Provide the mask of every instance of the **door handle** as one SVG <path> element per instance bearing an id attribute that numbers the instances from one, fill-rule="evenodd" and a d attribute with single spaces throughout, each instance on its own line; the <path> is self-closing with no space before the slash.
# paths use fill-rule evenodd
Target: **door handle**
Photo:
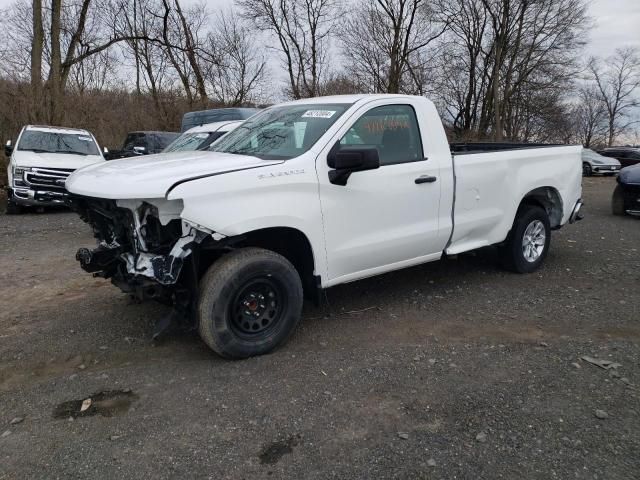
<path id="1" fill-rule="evenodd" d="M 424 175 L 415 179 L 415 183 L 418 184 L 429 183 L 433 183 L 437 181 L 437 177 L 434 176 Z"/>

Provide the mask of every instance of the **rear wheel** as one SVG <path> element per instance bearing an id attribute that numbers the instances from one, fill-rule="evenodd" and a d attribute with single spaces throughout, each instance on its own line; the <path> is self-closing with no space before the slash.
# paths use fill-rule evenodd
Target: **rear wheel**
<path id="1" fill-rule="evenodd" d="M 612 211 L 613 215 L 621 216 L 625 214 L 625 208 L 623 191 L 621 185 L 616 185 L 612 197 Z"/>
<path id="2" fill-rule="evenodd" d="M 584 164 L 583 162 L 583 175 L 586 176 L 592 176 L 593 172 L 592 168 L 590 164 L 585 162 Z"/>
<path id="3" fill-rule="evenodd" d="M 547 255 L 550 243 L 550 224 L 547 212 L 543 208 L 533 205 L 522 205 L 518 211 L 512 228 L 501 250 L 502 261 L 505 268 L 518 273 L 531 273 L 539 268 Z"/>
<path id="4" fill-rule="evenodd" d="M 234 251 L 224 256 L 211 266 L 201 281 L 200 296 L 198 310 L 200 335 L 207 345 L 218 354 L 227 358 L 244 358 L 268 353 L 282 344 L 292 335 L 300 319 L 303 301 L 302 284 L 297 271 L 287 259 L 272 251 L 256 248 L 242 248 Z"/>

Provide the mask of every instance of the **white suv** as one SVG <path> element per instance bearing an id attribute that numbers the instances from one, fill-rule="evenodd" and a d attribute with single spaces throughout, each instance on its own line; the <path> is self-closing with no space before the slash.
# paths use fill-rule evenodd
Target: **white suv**
<path id="1" fill-rule="evenodd" d="M 62 203 L 68 194 L 65 187 L 66 178 L 77 169 L 95 163 L 105 161 L 94 136 L 86 130 L 57 127 L 27 125 L 21 130 L 15 148 L 9 140 L 5 146 L 5 154 L 11 158 L 8 167 L 7 213 L 11 214 L 20 213 L 23 206 L 48 206 Z"/>

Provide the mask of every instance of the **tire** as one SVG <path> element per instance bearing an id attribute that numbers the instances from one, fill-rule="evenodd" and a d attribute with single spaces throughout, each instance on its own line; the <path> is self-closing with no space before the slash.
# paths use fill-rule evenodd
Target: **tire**
<path id="1" fill-rule="evenodd" d="M 593 171 L 591 166 L 590 164 L 585 162 L 584 164 L 583 162 L 583 176 L 585 176 L 589 177 L 593 175 Z"/>
<path id="2" fill-rule="evenodd" d="M 272 251 L 250 247 L 236 250 L 222 257 L 209 268 L 201 281 L 198 309 L 198 327 L 201 338 L 214 351 L 224 358 L 237 359 L 266 354 L 286 342 L 293 333 L 300 320 L 303 302 L 303 291 L 300 276 L 294 267 L 286 258 Z"/>
<path id="3" fill-rule="evenodd" d="M 541 207 L 533 205 L 524 205 L 519 208 L 512 228 L 501 250 L 501 257 L 504 268 L 517 273 L 531 273 L 537 270 L 542 264 L 549 250 L 551 229 L 547 212 Z M 524 245 L 530 241 L 534 241 L 536 243 Z"/>
<path id="4" fill-rule="evenodd" d="M 613 215 L 620 216 L 625 215 L 626 211 L 624 197 L 622 187 L 617 184 L 612 196 L 612 211 Z"/>
<path id="5" fill-rule="evenodd" d="M 21 214 L 23 211 L 23 207 L 20 205 L 10 200 L 8 200 L 6 207 L 5 213 L 8 215 L 14 215 Z"/>

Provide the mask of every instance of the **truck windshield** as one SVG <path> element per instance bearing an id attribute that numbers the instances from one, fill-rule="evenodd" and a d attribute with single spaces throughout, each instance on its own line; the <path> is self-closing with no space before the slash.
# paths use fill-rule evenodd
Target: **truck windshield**
<path id="1" fill-rule="evenodd" d="M 34 130 L 26 130 L 21 135 L 17 149 L 24 151 L 32 151 L 40 153 L 58 153 L 84 155 L 99 155 L 98 148 L 94 140 L 90 135 L 81 132 L 75 133 L 63 133 L 50 131 Z"/>
<path id="2" fill-rule="evenodd" d="M 351 105 L 347 104 L 311 104 L 301 105 L 297 104 L 281 107 L 271 108 L 260 113 L 251 118 L 211 146 L 210 150 L 220 152 L 253 156 L 262 159 L 268 159 L 287 160 L 298 156 L 308 151 L 329 128 Z"/>

